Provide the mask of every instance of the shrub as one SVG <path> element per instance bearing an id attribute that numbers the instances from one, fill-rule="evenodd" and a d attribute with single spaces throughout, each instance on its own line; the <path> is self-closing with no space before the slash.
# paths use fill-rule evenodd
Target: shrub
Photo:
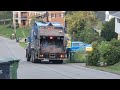
<path id="1" fill-rule="evenodd" d="M 103 57 L 107 60 L 106 61 L 107 65 L 112 65 L 118 63 L 120 60 L 120 48 L 113 46 L 110 51 L 107 51 L 104 55 Z"/>
<path id="2" fill-rule="evenodd" d="M 110 52 L 110 48 L 112 47 L 110 43 L 106 41 L 102 41 L 98 46 L 98 49 L 100 53 L 100 61 L 104 63 L 105 66 L 106 60 L 103 56 L 108 52 Z"/>
<path id="3" fill-rule="evenodd" d="M 103 41 L 105 41 L 105 39 L 101 37 L 97 40 L 95 41 L 99 43 L 99 44 Z"/>
<path id="4" fill-rule="evenodd" d="M 98 46 L 98 42 L 92 42 L 92 47 L 94 51 Z"/>
<path id="5" fill-rule="evenodd" d="M 86 65 L 95 66 L 99 66 L 100 56 L 100 52 L 96 49 L 94 50 L 88 54 L 87 58 L 86 59 Z"/>
<path id="6" fill-rule="evenodd" d="M 111 41 L 111 39 L 116 38 L 117 40 L 118 35 L 115 31 L 115 18 L 111 19 L 108 23 L 107 21 L 104 25 L 103 23 L 103 29 L 101 33 L 101 37 L 102 37 L 107 41 Z"/>
<path id="7" fill-rule="evenodd" d="M 114 38 L 114 40 L 113 38 L 110 42 L 111 45 L 118 47 L 120 46 L 120 40 L 118 40 Z"/>
<path id="8" fill-rule="evenodd" d="M 100 53 L 100 62 L 103 62 L 104 66 L 105 64 L 108 65 L 112 65 L 120 61 L 119 57 L 120 59 L 120 51 L 119 47 L 115 47 L 118 46 L 119 46 L 120 42 L 117 40 L 113 39 L 113 40 L 109 42 L 103 41 L 98 45 L 98 49 Z"/>
<path id="9" fill-rule="evenodd" d="M 75 59 L 76 63 L 77 61 L 82 63 L 86 62 L 86 54 L 79 51 L 75 53 Z"/>

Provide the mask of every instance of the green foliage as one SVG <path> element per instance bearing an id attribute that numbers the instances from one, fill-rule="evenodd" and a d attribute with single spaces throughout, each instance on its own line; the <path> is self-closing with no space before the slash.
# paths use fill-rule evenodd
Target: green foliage
<path id="1" fill-rule="evenodd" d="M 98 46 L 98 42 L 92 42 L 92 46 L 93 50 L 96 50 Z"/>
<path id="2" fill-rule="evenodd" d="M 112 47 L 110 43 L 106 41 L 102 41 L 98 46 L 98 49 L 102 55 L 103 56 L 108 50 L 109 52 L 111 47 Z"/>
<path id="3" fill-rule="evenodd" d="M 10 36 L 14 33 L 15 33 L 14 29 L 10 28 L 6 28 L 8 27 L 5 25 L 0 25 L 0 35 L 2 36 L 6 36 L 4 37 L 10 38 Z M 29 33 L 29 30 L 31 29 L 19 28 L 17 29 L 16 30 L 16 37 L 19 38 L 19 37 L 23 38 L 27 37 Z M 23 36 L 25 35 L 25 37 Z M 23 34 L 24 32 L 24 35 Z"/>
<path id="4" fill-rule="evenodd" d="M 110 41 L 111 46 L 112 45 L 118 47 L 120 46 L 120 40 L 118 40 L 114 38 Z"/>
<path id="5" fill-rule="evenodd" d="M 9 39 L 10 35 L 12 35 L 14 32 L 14 30 L 10 28 L 8 28 L 4 25 L 0 25 L 0 35 L 3 36 L 8 37 Z"/>
<path id="6" fill-rule="evenodd" d="M 116 38 L 117 40 L 118 35 L 115 31 L 115 19 L 114 18 L 112 19 L 108 22 L 107 22 L 103 25 L 103 29 L 101 33 L 101 35 L 104 39 L 105 38 L 106 41 L 110 41 L 111 39 Z"/>
<path id="7" fill-rule="evenodd" d="M 24 48 L 26 48 L 26 46 L 27 46 L 25 42 L 19 42 L 19 45 Z"/>
<path id="8" fill-rule="evenodd" d="M 82 41 L 88 43 L 93 43 L 91 42 L 96 41 L 100 39 L 99 34 L 93 30 L 91 28 L 90 30 L 86 30 L 82 31 L 81 32 L 79 36 L 77 36 L 77 40 Z"/>
<path id="9" fill-rule="evenodd" d="M 95 66 L 99 66 L 100 65 L 99 60 L 100 62 L 100 54 L 99 50 L 96 49 L 94 50 L 88 54 L 87 58 L 86 59 L 86 65 Z"/>
<path id="10" fill-rule="evenodd" d="M 77 53 L 76 51 L 74 58 L 75 56 L 75 61 L 82 62 L 80 63 L 85 63 L 86 61 L 86 54 L 79 51 Z"/>
<path id="11" fill-rule="evenodd" d="M 120 41 L 113 39 L 111 42 L 103 41 L 99 44 L 100 43 L 94 42 L 92 43 L 93 51 L 88 53 L 87 60 L 87 65 L 96 66 L 102 65 L 101 64 L 102 61 L 103 65 L 103 66 L 116 64 L 117 63 L 120 61 L 120 48 L 119 43 Z"/>
<path id="12" fill-rule="evenodd" d="M 120 48 L 113 46 L 110 51 L 107 51 L 105 55 L 104 56 L 104 57 L 106 60 L 107 65 L 113 65 L 119 62 L 120 62 Z"/>
<path id="13" fill-rule="evenodd" d="M 98 42 L 92 42 L 92 46 L 93 50 L 92 52 L 88 52 L 88 54 L 86 60 L 86 65 L 95 66 L 99 66 L 100 57 L 100 53 L 98 49 L 97 50 L 98 44 Z"/>
<path id="14" fill-rule="evenodd" d="M 106 40 L 102 37 L 98 37 L 100 38 L 95 41 L 99 43 L 99 44 L 103 41 L 104 41 Z"/>
<path id="15" fill-rule="evenodd" d="M 93 68 L 98 70 L 105 71 L 113 73 L 118 74 L 120 75 L 120 62 L 115 64 L 114 65 L 102 67 L 97 67 L 99 66 L 95 67 L 97 66 L 90 66 L 90 68 Z"/>
<path id="16" fill-rule="evenodd" d="M 100 22 L 96 17 L 95 13 L 91 11 L 75 11 L 77 12 L 73 11 L 75 12 L 69 12 L 71 13 L 66 15 L 67 27 L 68 32 L 73 38 L 75 40 L 83 41 L 87 43 L 92 43 L 94 41 L 99 39 L 100 38 L 98 33 L 91 28 L 100 28 L 101 24 L 100 26 Z"/>
<path id="17" fill-rule="evenodd" d="M 105 58 L 104 57 L 106 53 L 111 51 L 111 49 L 112 45 L 108 42 L 107 41 L 103 41 L 97 46 L 99 47 L 97 47 L 100 53 L 100 61 L 103 62 L 104 67 L 105 66 L 107 62 L 107 59 Z"/>
<path id="18" fill-rule="evenodd" d="M 67 14 L 66 17 L 67 25 L 69 33 L 72 34 L 73 30 L 76 34 L 78 30 L 79 31 L 86 29 L 88 25 L 90 26 L 92 26 L 88 28 L 91 28 L 93 25 L 91 24 L 96 23 L 96 18 L 94 14 L 92 13 L 94 12 L 88 11 L 77 11 L 71 14 Z M 88 24 L 88 22 L 90 22 L 91 20 L 92 22 Z"/>
<path id="19" fill-rule="evenodd" d="M 0 11 L 0 19 L 12 19 L 12 11 Z"/>

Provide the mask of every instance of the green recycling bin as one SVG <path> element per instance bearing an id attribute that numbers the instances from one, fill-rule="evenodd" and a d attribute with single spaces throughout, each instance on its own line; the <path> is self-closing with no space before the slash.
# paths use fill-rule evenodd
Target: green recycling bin
<path id="1" fill-rule="evenodd" d="M 9 64 L 9 71 L 8 69 L 9 73 L 9 78 L 8 77 L 4 79 L 18 79 L 17 78 L 17 70 L 19 63 L 20 59 L 8 58 L 0 58 L 0 61 L 3 61 L 9 63 L 8 66 Z M 4 68 L 3 69 L 4 71 Z"/>
<path id="2" fill-rule="evenodd" d="M 69 53 L 70 57 L 69 55 L 70 61 L 75 61 L 75 53 L 77 52 L 72 51 L 69 52 L 70 54 Z"/>

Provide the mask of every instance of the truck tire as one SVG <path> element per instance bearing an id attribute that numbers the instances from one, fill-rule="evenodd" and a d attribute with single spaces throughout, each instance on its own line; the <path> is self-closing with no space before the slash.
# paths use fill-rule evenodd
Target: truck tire
<path id="1" fill-rule="evenodd" d="M 27 57 L 27 61 L 30 61 L 30 58 L 28 54 Z"/>
<path id="2" fill-rule="evenodd" d="M 35 59 L 35 52 L 33 50 L 31 53 L 31 62 L 34 63 L 40 63 L 41 61 L 42 60 Z"/>
<path id="3" fill-rule="evenodd" d="M 26 59 L 27 57 L 27 49 L 26 51 Z"/>
<path id="4" fill-rule="evenodd" d="M 30 61 L 30 57 L 27 50 L 26 51 L 26 55 L 27 61 Z"/>
<path id="5" fill-rule="evenodd" d="M 34 63 L 35 63 L 35 56 L 34 51 L 31 51 L 31 62 Z"/>

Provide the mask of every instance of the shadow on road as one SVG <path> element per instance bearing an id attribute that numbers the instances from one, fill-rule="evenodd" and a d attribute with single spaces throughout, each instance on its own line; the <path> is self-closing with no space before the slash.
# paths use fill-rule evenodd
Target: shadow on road
<path id="1" fill-rule="evenodd" d="M 37 64 L 54 64 L 53 62 L 47 61 L 42 61 L 40 62 L 35 63 Z M 67 64 L 63 62 L 62 64 Z M 55 64 L 60 64 L 61 63 L 57 63 Z"/>

